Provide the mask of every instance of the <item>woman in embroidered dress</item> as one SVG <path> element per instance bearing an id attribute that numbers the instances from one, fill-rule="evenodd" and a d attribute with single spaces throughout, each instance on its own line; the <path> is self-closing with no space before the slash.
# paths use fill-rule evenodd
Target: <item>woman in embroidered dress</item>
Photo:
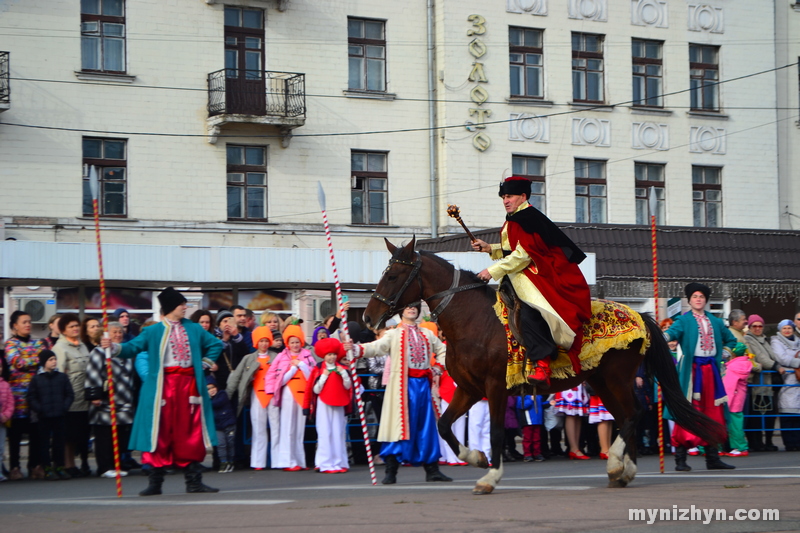
<path id="1" fill-rule="evenodd" d="M 772 337 L 771 345 L 779 363 L 783 366 L 795 370 L 784 373 L 784 384 L 788 386 L 781 391 L 779 398 L 779 408 L 781 416 L 780 421 L 782 439 L 787 451 L 800 451 L 800 386 L 798 388 L 797 369 L 800 365 L 800 337 L 796 334 L 792 321 L 787 319 L 779 322 L 778 334 Z"/>
<path id="2" fill-rule="evenodd" d="M 564 425 L 569 449 L 568 458 L 578 460 L 585 460 L 590 458 L 580 450 L 580 438 L 582 418 L 588 416 L 589 406 L 589 397 L 582 383 L 576 387 L 557 393 L 554 400 L 554 405 L 556 414 L 565 417 Z"/>
<path id="3" fill-rule="evenodd" d="M 272 401 L 275 407 L 280 408 L 280 424 L 276 447 L 278 452 L 272 457 L 272 468 L 288 471 L 306 470 L 306 460 L 303 443 L 306 419 L 302 409 L 307 381 L 312 369 L 316 362 L 309 350 L 303 348 L 305 344 L 304 334 L 300 326 L 292 324 L 284 328 L 283 339 L 287 347 L 275 357 L 267 372 L 265 390 L 269 394 L 273 394 Z"/>
<path id="4" fill-rule="evenodd" d="M 589 405 L 589 424 L 597 424 L 598 437 L 600 448 L 599 459 L 608 460 L 608 454 L 611 444 L 611 440 L 614 418 L 605 407 L 600 397 L 596 395 L 591 395 Z"/>

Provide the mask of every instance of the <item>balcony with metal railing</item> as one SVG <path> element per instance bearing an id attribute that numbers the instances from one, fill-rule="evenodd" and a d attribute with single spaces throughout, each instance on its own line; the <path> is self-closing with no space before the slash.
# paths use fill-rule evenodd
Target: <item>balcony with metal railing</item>
<path id="1" fill-rule="evenodd" d="M 215 143 L 223 127 L 230 124 L 254 124 L 278 128 L 284 147 L 288 146 L 292 130 L 305 124 L 306 114 L 305 75 L 296 73 L 235 69 L 228 68 L 213 72 L 208 75 L 208 118 L 209 142 Z"/>
<path id="2" fill-rule="evenodd" d="M 0 51 L 0 112 L 10 109 L 10 87 L 9 60 L 10 52 Z"/>

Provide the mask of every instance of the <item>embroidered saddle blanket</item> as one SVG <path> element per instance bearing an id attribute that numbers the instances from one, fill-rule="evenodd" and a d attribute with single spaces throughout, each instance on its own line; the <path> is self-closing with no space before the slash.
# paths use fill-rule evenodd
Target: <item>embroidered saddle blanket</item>
<path id="1" fill-rule="evenodd" d="M 612 349 L 624 349 L 637 339 L 645 339 L 640 352 L 644 354 L 650 344 L 650 339 L 641 316 L 625 305 L 606 300 L 592 300 L 592 315 L 591 320 L 583 325 L 583 337 L 578 357 L 582 372 L 598 366 L 604 353 Z M 525 348 L 518 343 L 509 327 L 508 310 L 498 294 L 495 311 L 506 332 L 508 352 L 507 367 L 507 388 L 527 384 L 527 376 L 533 372 L 533 363 L 524 359 Z M 577 375 L 566 350 L 560 347 L 556 360 L 551 362 L 552 379 L 564 379 Z M 525 361 L 526 368 L 522 369 Z"/>

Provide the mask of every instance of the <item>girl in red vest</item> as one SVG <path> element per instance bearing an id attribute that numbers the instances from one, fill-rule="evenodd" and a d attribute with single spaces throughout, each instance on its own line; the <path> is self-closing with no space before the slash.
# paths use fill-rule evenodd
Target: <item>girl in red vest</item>
<path id="1" fill-rule="evenodd" d="M 322 473 L 343 473 L 348 471 L 349 466 L 346 445 L 346 420 L 345 409 L 351 402 L 351 391 L 352 383 L 346 368 L 338 363 L 345 355 L 345 351 L 340 341 L 333 338 L 326 338 L 318 341 L 315 346 L 316 355 L 325 360 L 315 366 L 309 377 L 304 404 L 304 413 L 308 416 L 312 411 L 315 415 L 318 445 L 315 458 L 316 468 Z"/>

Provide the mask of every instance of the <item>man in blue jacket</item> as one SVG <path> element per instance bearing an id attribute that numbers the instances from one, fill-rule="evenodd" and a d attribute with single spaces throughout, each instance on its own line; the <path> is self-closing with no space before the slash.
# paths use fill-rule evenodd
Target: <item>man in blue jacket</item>
<path id="1" fill-rule="evenodd" d="M 208 395 L 203 368 L 204 359 L 209 367 L 221 353 L 222 342 L 198 325 L 184 318 L 187 300 L 171 286 L 158 295 L 162 310 L 162 321 L 144 329 L 140 335 L 128 342 L 113 346 L 112 355 L 130 359 L 142 352 L 147 352 L 148 373 L 143 382 L 132 430 L 130 448 L 143 451 L 142 462 L 151 466 L 148 487 L 139 494 L 145 496 L 161 494 L 165 468 L 174 465 L 185 470 L 186 492 L 219 492 L 202 483 L 202 463 L 206 454 L 206 448 L 217 444 L 212 406 Z M 111 347 L 112 343 L 106 338 L 100 343 L 103 348 Z"/>
<path id="2" fill-rule="evenodd" d="M 679 316 L 665 333 L 668 341 L 679 340 L 683 355 L 678 365 L 679 382 L 685 397 L 689 398 L 695 408 L 725 427 L 725 422 L 723 406 L 728 401 L 720 375 L 723 349 L 731 350 L 737 345 L 737 340 L 721 320 L 704 310 L 712 291 L 708 286 L 698 283 L 690 283 L 685 288 L 685 293 L 690 305 L 691 311 Z M 676 425 L 672 435 L 672 444 L 676 446 L 675 457 L 677 471 L 691 471 L 686 462 L 687 448 L 701 446 L 705 447 L 707 469 L 734 469 L 735 467 L 720 461 L 717 448 L 701 440 L 681 427 Z"/>

